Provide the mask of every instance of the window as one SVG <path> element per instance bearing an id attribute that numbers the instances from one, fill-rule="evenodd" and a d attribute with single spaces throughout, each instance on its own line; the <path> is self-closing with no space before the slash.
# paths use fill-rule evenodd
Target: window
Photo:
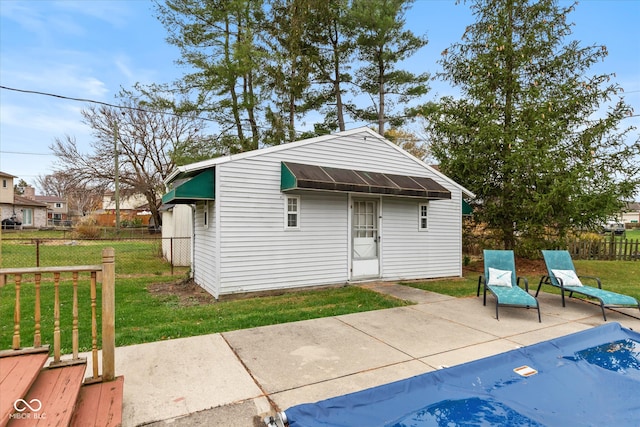
<path id="1" fill-rule="evenodd" d="M 3 188 L 7 188 L 8 187 L 7 182 L 6 178 L 5 180 L 4 178 L 2 181 L 2 186 Z"/>
<path id="2" fill-rule="evenodd" d="M 209 218 L 208 219 L 209 211 L 209 202 L 207 201 L 204 202 L 203 213 L 203 224 L 204 228 L 208 228 L 209 226 L 208 222 Z"/>
<path id="3" fill-rule="evenodd" d="M 419 230 L 427 230 L 428 228 L 428 204 L 426 203 L 422 203 L 424 204 L 419 204 Z"/>
<path id="4" fill-rule="evenodd" d="M 300 213 L 300 200 L 299 196 L 286 196 L 285 199 L 286 210 L 285 223 L 285 229 L 299 229 Z"/>
<path id="5" fill-rule="evenodd" d="M 58 202 L 55 203 L 55 208 L 62 208 L 62 203 Z"/>

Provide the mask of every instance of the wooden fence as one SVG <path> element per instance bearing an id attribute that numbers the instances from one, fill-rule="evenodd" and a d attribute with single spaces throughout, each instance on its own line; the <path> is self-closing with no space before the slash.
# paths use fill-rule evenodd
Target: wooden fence
<path id="1" fill-rule="evenodd" d="M 573 259 L 594 260 L 617 260 L 640 261 L 640 239 L 620 239 L 612 240 L 609 238 L 604 238 L 600 240 L 577 240 L 568 242 L 566 246 L 561 246 L 549 247 L 546 249 L 565 249 L 569 251 Z M 466 242 L 463 246 L 463 255 L 470 257 L 482 256 L 482 250 L 490 248 L 474 242 Z M 500 249 L 502 248 L 494 247 L 490 249 Z M 542 255 L 537 251 L 538 256 Z"/>
<path id="2" fill-rule="evenodd" d="M 578 240 L 568 243 L 567 249 L 574 259 L 611 260 L 640 260 L 640 239 L 612 239 L 606 238 L 601 240 Z"/>

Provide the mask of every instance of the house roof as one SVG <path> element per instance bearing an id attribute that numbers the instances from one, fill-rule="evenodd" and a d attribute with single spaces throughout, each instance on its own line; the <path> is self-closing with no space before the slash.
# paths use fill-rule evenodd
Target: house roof
<path id="1" fill-rule="evenodd" d="M 630 212 L 636 211 L 640 211 L 640 202 L 627 202 L 626 204 L 625 211 Z"/>
<path id="2" fill-rule="evenodd" d="M 0 171 L 0 176 L 3 177 L 12 178 L 16 178 L 18 177 L 4 172 Z"/>
<path id="3" fill-rule="evenodd" d="M 37 195 L 36 194 L 35 199 L 35 200 L 40 202 L 47 203 L 59 203 L 57 202 L 63 203 L 67 201 L 63 198 L 55 196 Z"/>
<path id="4" fill-rule="evenodd" d="M 24 206 L 43 207 L 45 208 L 49 206 L 45 203 L 44 203 L 17 195 L 14 195 L 14 205 L 19 206 Z"/>
<path id="5" fill-rule="evenodd" d="M 193 177 L 203 170 L 213 168 L 217 165 L 270 153 L 278 152 L 333 139 L 340 136 L 346 136 L 361 133 L 366 133 L 390 146 L 421 166 L 444 179 L 461 190 L 465 196 L 473 198 L 475 194 L 440 172 L 386 139 L 371 129 L 366 127 L 361 127 L 346 131 L 297 141 L 284 144 L 236 154 L 218 157 L 195 163 L 179 166 L 170 173 L 165 180 L 165 184 L 169 184 L 178 179 Z"/>

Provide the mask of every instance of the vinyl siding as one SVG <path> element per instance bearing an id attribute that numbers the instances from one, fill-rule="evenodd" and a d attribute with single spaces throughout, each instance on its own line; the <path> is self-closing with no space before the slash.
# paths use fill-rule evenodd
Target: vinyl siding
<path id="1" fill-rule="evenodd" d="M 215 206 L 212 200 L 208 205 L 208 227 L 204 227 L 204 218 L 205 202 L 196 202 L 194 230 L 195 228 L 194 245 L 194 269 L 193 273 L 194 281 L 211 293 L 216 298 L 220 295 L 219 288 L 216 278 L 216 255 L 215 244 L 216 238 L 215 215 Z"/>
<path id="2" fill-rule="evenodd" d="M 422 201 L 394 198 L 385 198 L 383 202 L 381 235 L 382 239 L 383 277 L 387 279 L 412 279 L 459 276 L 461 272 L 461 240 L 460 209 L 455 197 L 451 200 L 429 201 L 428 206 L 428 230 L 419 230 L 419 215 L 418 206 Z"/>

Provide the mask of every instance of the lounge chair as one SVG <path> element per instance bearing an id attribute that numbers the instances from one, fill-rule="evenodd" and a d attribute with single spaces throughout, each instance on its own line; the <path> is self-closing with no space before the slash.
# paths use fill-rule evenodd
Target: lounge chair
<path id="1" fill-rule="evenodd" d="M 569 252 L 565 250 L 542 250 L 543 255 L 547 269 L 548 275 L 542 276 L 536 292 L 536 297 L 542 285 L 547 284 L 560 288 L 562 300 L 562 306 L 565 307 L 565 292 L 569 292 L 569 297 L 573 297 L 573 293 L 581 294 L 599 300 L 604 320 L 606 321 L 605 307 L 638 307 L 640 310 L 640 303 L 633 297 L 609 291 L 603 290 L 600 278 L 592 276 L 578 276 L 577 274 Z M 581 279 L 589 279 L 597 283 L 597 287 L 582 284 Z"/>
<path id="2" fill-rule="evenodd" d="M 487 290 L 495 296 L 496 300 L 496 319 L 498 319 L 498 310 L 499 306 L 507 306 L 528 308 L 537 307 L 539 322 L 541 322 L 540 308 L 537 299 L 528 293 L 528 282 L 526 278 L 520 277 L 516 277 L 514 254 L 512 250 L 484 250 L 484 274 L 479 277 L 478 281 L 477 296 L 479 296 L 481 284 L 484 288 L 483 303 L 486 306 L 486 298 Z M 521 278 L 524 283 L 524 291 L 520 286 Z"/>

